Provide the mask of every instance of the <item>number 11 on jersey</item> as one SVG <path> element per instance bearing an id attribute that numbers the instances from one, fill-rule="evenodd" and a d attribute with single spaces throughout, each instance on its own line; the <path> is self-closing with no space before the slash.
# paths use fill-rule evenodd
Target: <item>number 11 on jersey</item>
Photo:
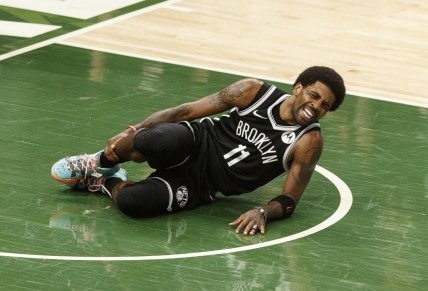
<path id="1" fill-rule="evenodd" d="M 228 160 L 229 158 L 233 158 L 227 163 L 229 167 L 230 167 L 242 160 L 250 155 L 251 154 L 247 151 L 245 151 L 246 147 L 247 146 L 241 145 L 238 146 L 238 147 L 232 150 L 223 156 L 225 160 Z M 237 156 L 234 158 L 233 157 L 233 156 Z"/>

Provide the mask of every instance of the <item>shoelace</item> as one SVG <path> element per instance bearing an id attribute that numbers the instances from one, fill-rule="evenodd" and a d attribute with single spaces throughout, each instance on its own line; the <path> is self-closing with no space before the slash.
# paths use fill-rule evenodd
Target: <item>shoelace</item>
<path id="1" fill-rule="evenodd" d="M 93 192 L 97 192 L 101 190 L 102 192 L 107 194 L 112 198 L 111 194 L 104 185 L 104 183 L 106 179 L 106 177 L 102 175 L 102 176 L 91 175 L 80 180 L 79 182 L 83 187 L 87 187 L 88 191 Z"/>
<path id="2" fill-rule="evenodd" d="M 94 174 L 98 173 L 96 171 L 97 167 L 96 160 L 95 158 L 86 154 L 85 155 L 81 155 L 78 159 L 71 161 L 73 160 L 66 159 L 69 163 L 69 167 L 71 171 L 79 171 L 84 173 L 84 178 L 86 178 L 88 174 L 88 171 L 92 171 L 93 175 Z"/>

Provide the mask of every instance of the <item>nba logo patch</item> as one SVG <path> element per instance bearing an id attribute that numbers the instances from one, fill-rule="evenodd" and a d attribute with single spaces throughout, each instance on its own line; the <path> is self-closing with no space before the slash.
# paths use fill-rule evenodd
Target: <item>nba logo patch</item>
<path id="1" fill-rule="evenodd" d="M 183 207 L 187 204 L 188 198 L 188 192 L 187 187 L 183 186 L 181 186 L 177 189 L 176 194 L 177 203 L 179 207 Z"/>
<path id="2" fill-rule="evenodd" d="M 295 138 L 295 133 L 293 132 L 289 133 L 283 133 L 281 138 L 284 143 L 286 144 L 290 144 L 294 142 Z"/>

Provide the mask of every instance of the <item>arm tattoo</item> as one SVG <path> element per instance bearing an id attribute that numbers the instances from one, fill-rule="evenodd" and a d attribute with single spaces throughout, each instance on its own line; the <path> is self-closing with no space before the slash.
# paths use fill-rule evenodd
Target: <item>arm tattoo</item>
<path id="1" fill-rule="evenodd" d="M 297 174 L 294 170 L 292 173 L 292 175 L 295 180 L 298 184 L 302 186 L 306 186 L 309 182 L 313 173 L 316 164 L 319 159 L 321 152 L 322 148 L 320 147 L 313 147 L 315 148 L 311 148 L 306 151 L 305 155 L 310 155 L 310 161 L 308 162 L 304 161 L 300 161 L 300 170 Z"/>
<path id="2" fill-rule="evenodd" d="M 209 96 L 209 100 L 211 104 L 217 105 L 221 104 L 221 100 L 219 100 L 219 96 L 218 98 L 219 93 L 214 93 L 216 94 L 213 94 Z"/>
<path id="3" fill-rule="evenodd" d="M 296 173 L 296 171 L 294 171 L 291 173 L 294 179 L 298 184 L 302 186 L 306 186 L 309 182 L 312 175 L 313 171 L 309 171 L 312 167 L 306 163 L 301 162 L 301 167 L 300 172 Z"/>
<path id="4" fill-rule="evenodd" d="M 234 99 L 242 96 L 243 94 L 242 87 L 243 89 L 243 84 L 241 83 L 237 83 L 228 87 L 217 93 L 210 96 L 210 102 L 213 104 L 220 104 L 223 102 L 227 104 L 228 104 L 232 103 Z"/>

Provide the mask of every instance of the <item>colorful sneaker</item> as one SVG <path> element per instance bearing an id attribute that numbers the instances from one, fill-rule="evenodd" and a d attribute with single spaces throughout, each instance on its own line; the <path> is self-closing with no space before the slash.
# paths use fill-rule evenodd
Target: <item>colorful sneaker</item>
<path id="1" fill-rule="evenodd" d="M 128 175 L 125 169 L 120 169 L 115 173 L 110 175 L 106 174 L 101 175 L 97 173 L 98 174 L 93 174 L 81 179 L 76 183 L 72 184 L 66 184 L 74 190 L 86 191 L 95 192 L 101 192 L 108 195 L 112 197 L 111 193 L 106 189 L 105 185 L 105 181 L 111 178 L 118 178 L 123 181 L 127 181 Z"/>
<path id="2" fill-rule="evenodd" d="M 83 178 L 92 174 L 97 174 L 95 173 L 111 175 L 120 170 L 120 166 L 119 164 L 111 168 L 103 168 L 99 167 L 100 161 L 100 156 L 102 152 L 101 151 L 94 154 L 88 155 L 87 154 L 74 156 L 66 157 L 56 162 L 52 167 L 51 172 L 51 176 L 56 180 L 61 183 L 66 184 L 73 184 L 79 181 L 83 176 Z"/>

